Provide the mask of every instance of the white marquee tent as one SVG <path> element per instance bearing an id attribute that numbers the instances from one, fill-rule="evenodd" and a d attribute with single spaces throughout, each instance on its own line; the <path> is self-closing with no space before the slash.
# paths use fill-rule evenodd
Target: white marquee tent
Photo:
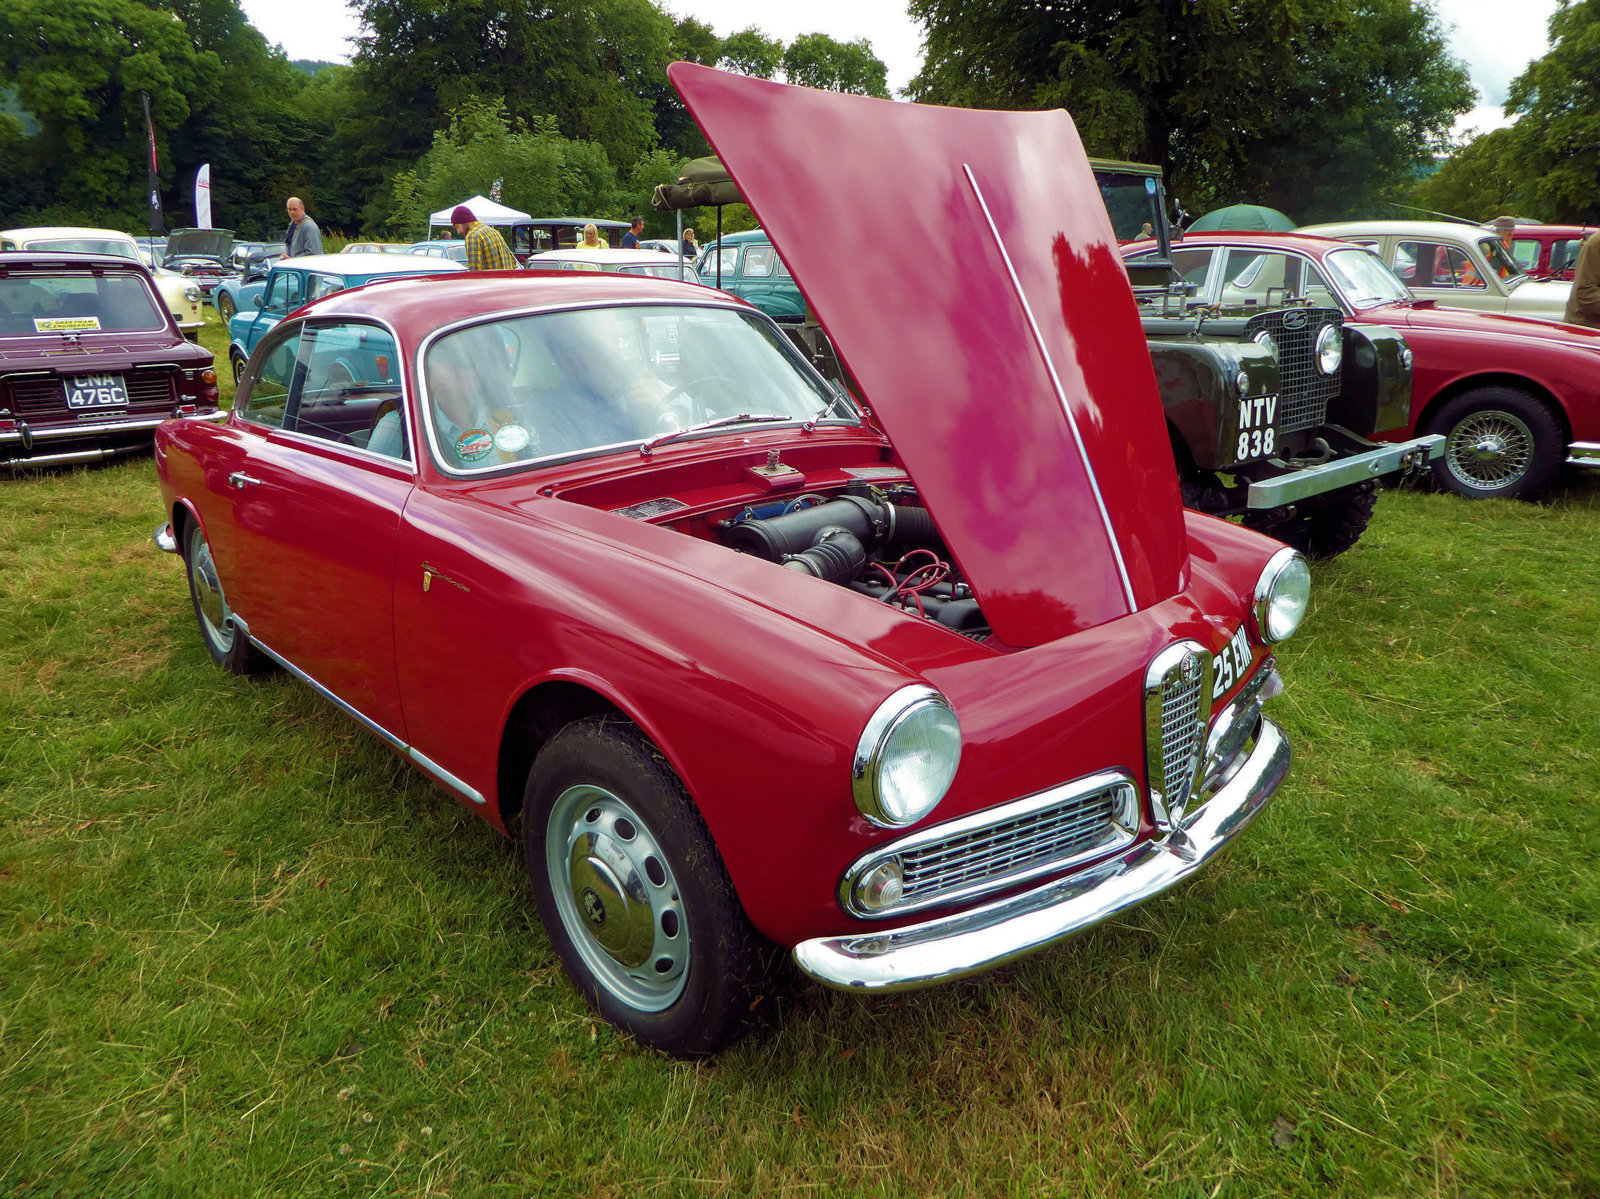
<path id="1" fill-rule="evenodd" d="M 477 219 L 486 225 L 506 226 L 531 220 L 530 214 L 500 204 L 480 194 L 460 202 L 473 211 Z M 452 213 L 457 205 L 452 205 L 431 214 L 430 226 L 450 226 Z"/>

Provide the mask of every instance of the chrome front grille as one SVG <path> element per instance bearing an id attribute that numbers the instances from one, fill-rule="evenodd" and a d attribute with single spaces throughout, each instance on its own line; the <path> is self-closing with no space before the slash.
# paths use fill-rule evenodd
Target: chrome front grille
<path id="1" fill-rule="evenodd" d="M 1329 326 L 1342 329 L 1342 315 L 1335 309 L 1290 307 L 1261 313 L 1251 318 L 1246 325 L 1246 337 L 1252 339 L 1264 331 L 1270 334 L 1276 346 L 1280 377 L 1279 407 L 1276 428 L 1280 435 L 1319 426 L 1325 422 L 1328 404 L 1340 389 L 1340 371 L 1327 376 L 1316 365 L 1316 343 L 1322 330 Z"/>
<path id="2" fill-rule="evenodd" d="M 1158 826 L 1166 827 L 1181 818 L 1196 786 L 1209 717 L 1214 664 L 1211 654 L 1196 642 L 1184 641 L 1165 648 L 1151 663 L 1145 679 L 1146 758 L 1153 811 Z"/>
<path id="3" fill-rule="evenodd" d="M 1138 795 L 1133 780 L 1124 772 L 1104 772 L 995 808 L 924 830 L 876 849 L 855 862 L 846 873 L 840 896 L 847 910 L 858 916 L 882 917 L 967 898 L 1065 868 L 1078 861 L 1106 853 L 1132 841 L 1138 829 Z M 857 901 L 854 884 L 878 864 L 893 859 L 903 871 L 903 899 L 888 910 L 869 911 Z"/>

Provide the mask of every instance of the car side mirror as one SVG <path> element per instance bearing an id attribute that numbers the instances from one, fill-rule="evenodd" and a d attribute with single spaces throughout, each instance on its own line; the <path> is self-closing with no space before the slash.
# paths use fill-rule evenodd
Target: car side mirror
<path id="1" fill-rule="evenodd" d="M 255 308 L 260 309 L 264 307 L 264 295 L 258 294 L 252 298 L 252 302 Z"/>

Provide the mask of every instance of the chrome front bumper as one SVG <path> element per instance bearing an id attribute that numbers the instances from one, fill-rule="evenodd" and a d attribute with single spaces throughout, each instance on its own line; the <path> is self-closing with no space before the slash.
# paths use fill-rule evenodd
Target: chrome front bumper
<path id="1" fill-rule="evenodd" d="M 1252 752 L 1232 780 L 1187 819 L 1181 828 L 1100 865 L 1040 887 L 960 913 L 892 930 L 810 940 L 798 944 L 792 953 L 801 971 L 827 985 L 846 990 L 886 991 L 911 989 L 952 980 L 998 966 L 1073 936 L 1177 885 L 1218 854 L 1256 817 L 1286 775 L 1290 760 L 1289 742 L 1277 725 L 1263 716 Z"/>
<path id="2" fill-rule="evenodd" d="M 1269 509 L 1279 507 L 1415 465 L 1419 467 L 1443 455 L 1445 438 L 1439 434 L 1431 434 L 1305 469 L 1294 471 L 1249 485 L 1246 504 L 1249 509 Z"/>

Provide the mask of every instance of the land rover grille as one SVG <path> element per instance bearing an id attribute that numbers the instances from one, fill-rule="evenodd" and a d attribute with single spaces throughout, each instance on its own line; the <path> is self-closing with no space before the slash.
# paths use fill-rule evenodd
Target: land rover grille
<path id="1" fill-rule="evenodd" d="M 1324 423 L 1329 402 L 1340 390 L 1340 371 L 1325 375 L 1317 365 L 1316 344 L 1321 331 L 1328 326 L 1342 328 L 1342 315 L 1335 309 L 1290 307 L 1261 313 L 1249 319 L 1246 328 L 1246 337 L 1253 340 L 1263 332 L 1269 333 L 1276 347 L 1280 377 L 1279 415 L 1275 425 L 1281 434 L 1313 428 Z"/>

